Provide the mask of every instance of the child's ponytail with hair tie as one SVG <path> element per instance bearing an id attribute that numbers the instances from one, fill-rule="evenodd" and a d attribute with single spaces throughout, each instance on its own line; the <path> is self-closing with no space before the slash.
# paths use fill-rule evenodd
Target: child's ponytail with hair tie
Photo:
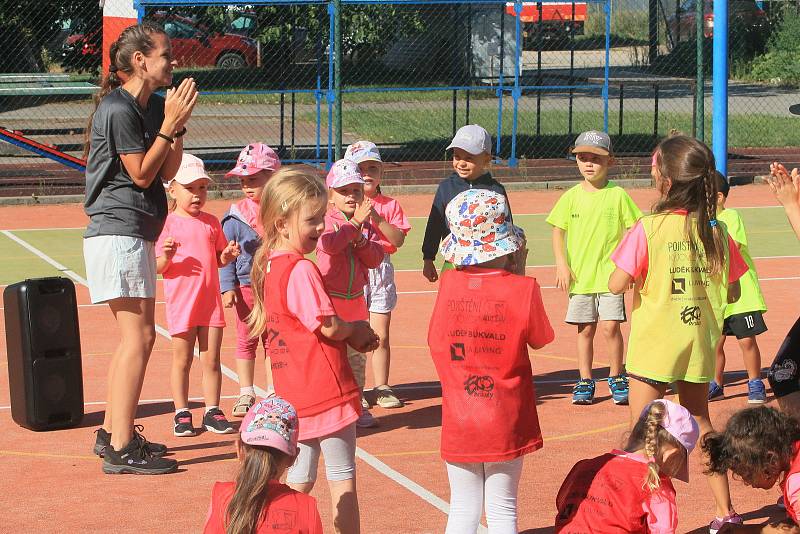
<path id="1" fill-rule="evenodd" d="M 659 430 L 665 414 L 665 409 L 662 403 L 658 402 L 652 402 L 649 407 L 646 415 L 644 419 L 644 448 L 648 461 L 648 474 L 642 487 L 652 492 L 657 490 L 660 486 L 660 469 L 656 459 L 660 449 Z"/>

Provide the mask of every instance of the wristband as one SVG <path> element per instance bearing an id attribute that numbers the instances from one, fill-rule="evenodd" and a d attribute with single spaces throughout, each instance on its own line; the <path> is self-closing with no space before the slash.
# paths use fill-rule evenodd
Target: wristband
<path id="1" fill-rule="evenodd" d="M 174 138 L 179 138 L 185 135 L 187 131 L 186 127 L 183 127 L 181 130 L 174 134 Z"/>
<path id="2" fill-rule="evenodd" d="M 171 137 L 160 132 L 159 131 L 156 135 L 161 138 L 167 141 L 171 144 L 175 143 L 174 142 L 174 139 Z"/>

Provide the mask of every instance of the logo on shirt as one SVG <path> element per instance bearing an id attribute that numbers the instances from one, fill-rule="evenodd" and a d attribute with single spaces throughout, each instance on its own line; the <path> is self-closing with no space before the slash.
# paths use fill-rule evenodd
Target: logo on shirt
<path id="1" fill-rule="evenodd" d="M 686 278 L 674 278 L 672 281 L 672 289 L 671 293 L 674 295 L 680 295 L 685 294 L 686 290 Z"/>
<path id="2" fill-rule="evenodd" d="M 695 326 L 700 325 L 701 315 L 700 306 L 685 306 L 680 314 L 680 318 L 682 322 L 686 325 L 690 325 Z"/>
<path id="3" fill-rule="evenodd" d="M 490 399 L 493 397 L 493 391 L 495 386 L 493 378 L 487 375 L 470 375 L 464 383 L 464 387 L 467 394 L 474 397 L 478 397 Z"/>
<path id="4" fill-rule="evenodd" d="M 454 343 L 450 345 L 450 351 L 451 361 L 461 361 L 465 360 L 466 353 L 464 343 Z"/>
<path id="5" fill-rule="evenodd" d="M 284 340 L 280 337 L 280 333 L 276 330 L 269 328 L 267 331 L 268 348 L 271 354 L 283 354 L 288 351 L 287 346 Z"/>

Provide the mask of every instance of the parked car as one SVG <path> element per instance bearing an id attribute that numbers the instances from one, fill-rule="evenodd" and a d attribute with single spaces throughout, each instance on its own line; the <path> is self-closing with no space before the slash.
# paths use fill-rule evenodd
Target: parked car
<path id="1" fill-rule="evenodd" d="M 151 18 L 161 24 L 170 38 L 174 56 L 180 67 L 213 67 L 229 69 L 257 65 L 258 55 L 256 41 L 248 37 L 227 32 L 210 32 L 197 23 L 194 19 L 165 13 L 155 13 Z M 62 46 L 60 63 L 66 70 L 81 71 L 90 71 L 97 70 L 101 64 L 102 44 L 102 28 L 96 28 L 84 33 L 80 31 L 69 35 Z"/>
<path id="2" fill-rule="evenodd" d="M 670 37 L 669 41 L 672 48 L 680 42 L 694 40 L 696 31 L 695 13 L 696 9 L 696 0 L 686 0 L 679 4 L 677 10 L 667 18 L 667 27 Z M 728 4 L 729 25 L 736 24 L 748 31 L 755 31 L 767 29 L 768 19 L 765 12 L 759 8 L 754 0 L 730 0 Z M 705 38 L 713 38 L 714 22 L 713 4 L 712 0 L 704 0 L 703 33 Z"/>
<path id="3" fill-rule="evenodd" d="M 171 40 L 173 55 L 181 67 L 192 66 L 204 67 L 213 66 L 220 68 L 239 68 L 256 65 L 258 56 L 256 41 L 245 36 L 227 32 L 210 32 L 191 19 L 174 15 L 161 15 L 157 14 L 152 18 L 161 23 Z"/>

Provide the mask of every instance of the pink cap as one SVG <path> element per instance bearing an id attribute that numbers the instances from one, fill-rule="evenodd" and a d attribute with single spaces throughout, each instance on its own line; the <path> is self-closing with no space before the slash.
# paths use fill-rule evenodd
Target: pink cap
<path id="1" fill-rule="evenodd" d="M 175 181 L 183 185 L 187 185 L 201 179 L 212 181 L 205 171 L 203 161 L 199 158 L 184 151 L 179 169 L 170 182 Z"/>
<path id="2" fill-rule="evenodd" d="M 345 186 L 354 183 L 364 184 L 364 180 L 358 169 L 358 165 L 354 162 L 346 159 L 342 159 L 335 162 L 328 173 L 326 179 L 326 184 L 329 189 L 333 189 Z"/>
<path id="3" fill-rule="evenodd" d="M 251 143 L 242 150 L 237 160 L 236 166 L 226 174 L 226 177 L 231 176 L 249 176 L 263 170 L 278 171 L 281 166 L 280 160 L 275 151 L 265 144 L 261 143 Z"/>
<path id="4" fill-rule="evenodd" d="M 686 449 L 687 456 L 683 465 L 679 471 L 674 477 L 687 483 L 689 479 L 688 468 L 688 456 L 695 447 L 699 437 L 699 427 L 697 421 L 685 407 L 666 399 L 659 399 L 652 402 L 663 404 L 666 409 L 666 413 L 661 425 L 672 436 Z M 640 419 L 644 417 L 651 404 L 648 404 L 641 413 Z"/>
<path id="5" fill-rule="evenodd" d="M 241 438 L 244 443 L 254 446 L 265 446 L 274 448 L 292 457 L 296 456 L 299 424 L 298 416 L 293 406 L 285 400 L 279 397 L 269 397 L 258 402 L 248 410 L 241 424 Z"/>

